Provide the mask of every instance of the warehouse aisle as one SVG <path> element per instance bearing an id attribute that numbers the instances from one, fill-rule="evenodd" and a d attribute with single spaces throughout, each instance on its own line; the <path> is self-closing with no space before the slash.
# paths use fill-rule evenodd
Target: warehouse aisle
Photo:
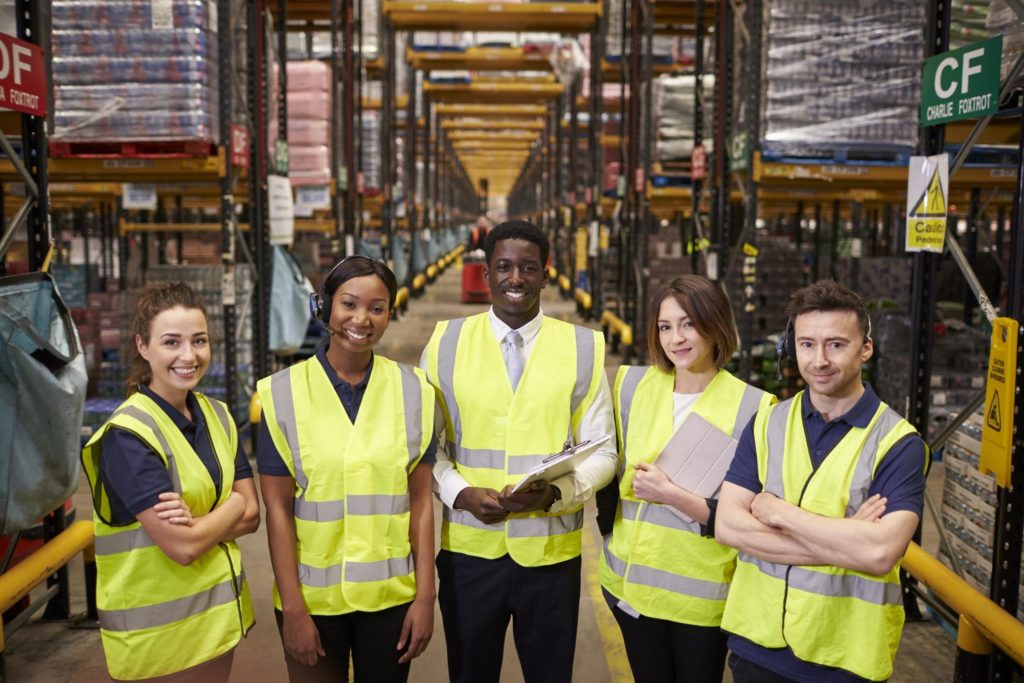
<path id="1" fill-rule="evenodd" d="M 68 629 L 64 623 L 36 623 L 22 629 L 8 643 L 7 671 L 10 681 L 18 683 L 108 683 L 97 631 Z M 584 580 L 581 600 L 574 680 L 583 683 L 619 683 L 632 680 L 617 626 L 603 601 L 597 579 L 597 560 L 600 543 L 592 502 L 587 509 L 587 523 L 584 538 Z M 281 643 L 274 624 L 271 596 L 272 577 L 264 526 L 257 533 L 240 540 L 257 616 L 256 627 L 237 649 L 231 682 L 286 681 Z M 436 321 L 484 311 L 484 306 L 459 304 L 460 271 L 451 267 L 428 288 L 423 298 L 411 301 L 409 314 L 392 324 L 378 348 L 382 354 L 402 362 L 416 363 Z M 892 681 L 900 683 L 951 679 L 953 667 L 954 644 L 937 625 L 927 622 L 907 625 Z M 440 614 L 436 612 L 434 637 L 426 653 L 414 662 L 410 681 L 433 682 L 447 680 L 446 653 Z M 552 286 L 544 292 L 543 307 L 547 315 L 578 322 L 573 303 L 560 299 Z M 503 683 L 520 683 L 523 679 L 510 634 L 504 656 Z M 78 558 L 71 565 L 73 612 L 85 610 L 81 562 Z M 74 497 L 80 520 L 91 514 L 91 505 L 85 480 Z M 943 474 L 938 466 L 928 483 L 933 496 L 940 495 Z M 926 521 L 925 548 L 934 553 L 938 542 L 930 521 Z M 614 355 L 606 360 L 610 379 L 621 359 Z M 439 538 L 440 504 L 435 515 Z M 732 680 L 727 671 L 725 681 Z"/>

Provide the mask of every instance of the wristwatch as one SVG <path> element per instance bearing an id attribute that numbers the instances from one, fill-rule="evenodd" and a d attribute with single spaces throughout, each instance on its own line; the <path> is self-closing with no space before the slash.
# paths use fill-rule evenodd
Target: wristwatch
<path id="1" fill-rule="evenodd" d="M 562 495 L 560 489 L 556 486 L 554 484 L 550 484 L 550 487 L 553 493 L 553 498 L 551 503 L 545 508 L 545 512 L 549 511 L 554 504 L 562 499 Z"/>

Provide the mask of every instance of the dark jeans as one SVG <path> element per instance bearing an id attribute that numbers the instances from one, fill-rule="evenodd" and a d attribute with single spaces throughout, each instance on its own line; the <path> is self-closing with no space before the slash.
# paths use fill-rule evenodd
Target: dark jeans
<path id="1" fill-rule="evenodd" d="M 404 653 L 396 650 L 402 626 L 409 604 L 403 604 L 376 612 L 356 612 L 337 616 L 311 615 L 318 630 L 321 643 L 326 656 L 319 658 L 316 666 L 310 667 L 295 660 L 285 653 L 289 683 L 334 683 L 348 681 L 349 659 L 351 655 L 356 683 L 406 683 L 411 663 L 399 664 L 398 659 Z M 275 609 L 279 632 L 283 625 L 283 614 Z"/>
<path id="2" fill-rule="evenodd" d="M 727 651 L 727 635 L 717 627 L 697 626 L 642 616 L 635 618 L 617 607 L 618 600 L 606 590 L 602 590 L 604 597 L 616 620 L 622 633 L 631 670 L 637 683 L 721 683 Z"/>
<path id="3" fill-rule="evenodd" d="M 447 643 L 449 672 L 451 683 L 497 683 L 500 676 L 506 631 L 510 618 L 513 623 L 513 636 L 526 683 L 567 683 L 571 681 L 576 639 L 580 595 L 581 561 L 579 557 L 564 562 L 542 567 L 522 567 L 508 556 L 492 560 L 441 550 L 438 556 L 439 600 Z"/>

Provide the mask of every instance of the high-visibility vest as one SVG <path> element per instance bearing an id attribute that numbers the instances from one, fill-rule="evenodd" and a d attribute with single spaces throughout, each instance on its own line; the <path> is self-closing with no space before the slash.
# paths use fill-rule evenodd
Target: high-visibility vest
<path id="1" fill-rule="evenodd" d="M 348 417 L 320 361 L 314 357 L 259 381 L 258 389 L 269 434 L 295 481 L 294 520 L 297 543 L 298 579 L 309 614 L 326 615 L 377 611 L 409 602 L 416 596 L 416 580 L 410 540 L 410 506 L 408 478 L 430 444 L 433 425 L 434 392 L 421 371 L 376 355 L 355 424 Z M 275 581 L 273 602 L 281 610 L 281 602 Z"/>
<path id="2" fill-rule="evenodd" d="M 546 457 L 562 450 L 565 440 L 570 439 L 595 398 L 603 368 L 604 341 L 599 333 L 545 316 L 515 393 L 512 388 L 502 354 L 487 313 L 438 323 L 425 351 L 430 381 L 440 390 L 444 401 L 449 439 L 454 445 L 453 461 L 458 472 L 473 486 L 502 490 L 507 484 L 514 484 Z M 484 524 L 467 511 L 444 508 L 441 538 L 442 549 L 493 560 L 507 554 L 521 566 L 544 566 L 571 559 L 581 554 L 582 505 L 553 514 L 541 511 L 509 515 L 503 523 Z"/>
<path id="3" fill-rule="evenodd" d="M 790 647 L 796 657 L 807 662 L 843 669 L 870 680 L 889 679 L 904 621 L 902 593 L 899 578 L 899 563 L 883 576 L 831 566 L 795 566 L 768 562 L 741 552 L 721 627 L 766 648 Z M 836 518 L 851 517 L 866 499 L 876 470 L 894 444 L 916 432 L 913 426 L 882 402 L 866 428 L 854 427 L 814 470 L 802 422 L 802 391 L 792 398 L 757 414 L 754 425 L 759 477 L 764 490 L 815 514 Z"/>
<path id="4" fill-rule="evenodd" d="M 735 566 L 736 551 L 702 535 L 699 522 L 685 521 L 665 505 L 643 502 L 636 497 L 632 487 L 636 464 L 654 462 L 674 434 L 673 397 L 675 374 L 652 367 L 620 367 L 614 391 L 620 451 L 619 486 L 620 501 L 611 536 L 602 553 L 599 576 L 604 589 L 645 616 L 701 626 L 719 626 Z M 737 440 L 758 409 L 774 403 L 774 397 L 739 380 L 725 370 L 720 370 L 693 405 L 691 410 Z"/>
<path id="5" fill-rule="evenodd" d="M 110 429 L 122 429 L 139 437 L 168 467 L 174 491 L 178 492 L 196 518 L 224 503 L 232 492 L 238 443 L 236 427 L 224 404 L 195 392 L 220 467 L 222 482 L 218 497 L 210 473 L 178 427 L 157 403 L 140 392 L 126 400 L 85 446 L 81 457 L 93 495 L 98 607 L 101 638 L 110 675 L 119 680 L 136 680 L 178 672 L 216 658 L 234 648 L 255 622 L 239 548 L 233 540 L 220 543 L 184 567 L 161 551 L 137 520 L 123 526 L 110 525 L 110 501 L 100 476 L 101 442 Z"/>

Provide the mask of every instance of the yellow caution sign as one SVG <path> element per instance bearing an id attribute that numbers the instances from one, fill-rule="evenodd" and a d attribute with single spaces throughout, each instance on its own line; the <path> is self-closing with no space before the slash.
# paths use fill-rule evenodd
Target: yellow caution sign
<path id="1" fill-rule="evenodd" d="M 983 473 L 991 472 L 995 474 L 999 485 L 1005 488 L 1010 486 L 1013 420 L 1019 323 L 1013 319 L 1000 317 L 992 321 L 993 328 L 987 379 L 983 433 L 979 469 Z"/>
<path id="2" fill-rule="evenodd" d="M 928 157 L 920 156 L 911 157 L 908 173 L 908 201 L 906 233 L 906 248 L 907 252 L 926 251 L 941 253 L 944 248 L 948 209 L 948 155 L 944 153 Z"/>

